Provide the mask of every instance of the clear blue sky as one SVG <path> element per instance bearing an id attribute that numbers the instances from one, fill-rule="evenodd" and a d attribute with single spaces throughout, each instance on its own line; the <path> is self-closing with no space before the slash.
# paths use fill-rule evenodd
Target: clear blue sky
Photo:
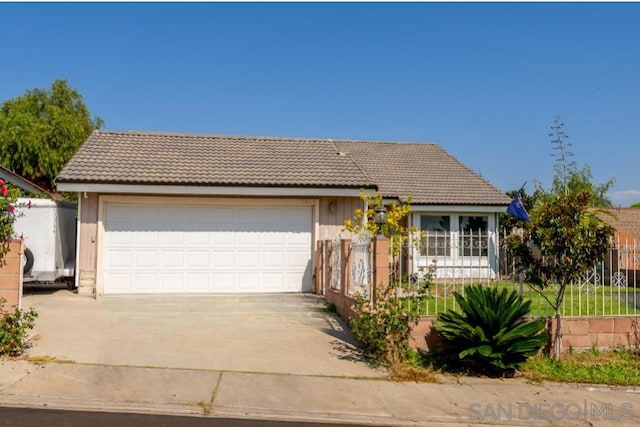
<path id="1" fill-rule="evenodd" d="M 436 142 L 500 189 L 509 191 L 536 180 L 548 187 L 554 171 L 548 132 L 555 115 L 562 115 L 578 165 L 590 164 L 596 182 L 617 179 L 610 198 L 623 206 L 640 199 L 640 4 L 544 3 L 325 4 L 122 4 L 108 4 L 0 4 L 0 102 L 36 87 L 48 87 L 56 78 L 68 78 L 70 84 L 81 92 L 92 113 L 104 118 L 106 130 L 143 130 L 200 133 Z"/>

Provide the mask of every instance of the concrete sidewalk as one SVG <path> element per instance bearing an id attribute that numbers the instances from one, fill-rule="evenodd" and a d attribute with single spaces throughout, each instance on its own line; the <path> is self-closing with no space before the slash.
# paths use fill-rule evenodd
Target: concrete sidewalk
<path id="1" fill-rule="evenodd" d="M 618 426 L 640 425 L 640 388 L 590 387 L 561 384 L 531 384 L 521 379 L 445 378 L 442 384 L 399 383 L 370 378 L 359 379 L 334 377 L 222 371 L 134 367 L 65 363 L 51 363 L 39 365 L 19 360 L 0 362 L 0 406 L 41 407 L 99 411 L 153 413 L 208 417 L 221 417 L 332 422 L 378 425 L 533 425 L 606 426 L 614 423 Z"/>

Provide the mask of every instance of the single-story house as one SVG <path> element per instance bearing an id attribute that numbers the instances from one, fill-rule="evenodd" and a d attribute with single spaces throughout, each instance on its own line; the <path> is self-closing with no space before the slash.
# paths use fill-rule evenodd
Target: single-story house
<path id="1" fill-rule="evenodd" d="M 317 139 L 224 136 L 141 132 L 116 132 L 94 131 L 56 178 L 58 191 L 78 192 L 78 250 L 79 294 L 284 292 L 313 292 L 314 249 L 318 240 L 334 236 L 342 231 L 344 220 L 353 217 L 355 209 L 364 207 L 359 197 L 360 189 L 381 194 L 386 199 L 404 201 L 411 195 L 414 212 L 409 222 L 425 230 L 443 233 L 440 240 L 429 241 L 416 258 L 423 262 L 436 256 L 444 262 L 471 257 L 486 265 L 497 274 L 497 241 L 498 213 L 504 212 L 510 200 L 501 192 L 434 143 L 407 143 Z M 482 234 L 485 243 L 474 250 L 456 242 L 472 227 Z"/>

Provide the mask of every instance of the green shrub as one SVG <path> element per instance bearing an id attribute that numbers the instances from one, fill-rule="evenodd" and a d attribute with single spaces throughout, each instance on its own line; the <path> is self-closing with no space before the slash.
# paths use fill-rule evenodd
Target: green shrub
<path id="1" fill-rule="evenodd" d="M 378 294 L 374 302 L 371 301 L 368 295 L 357 295 L 354 308 L 355 314 L 350 321 L 350 326 L 355 337 L 360 343 L 366 356 L 374 362 L 389 366 L 394 364 L 405 363 L 412 353 L 409 342 L 412 328 L 416 325 L 420 317 L 419 300 L 424 294 L 426 287 L 423 283 L 418 284 L 408 283 L 392 283 L 389 287 Z M 398 297 L 398 287 L 403 289 L 399 292 L 407 296 Z M 429 278 L 426 278 L 424 283 L 429 283 Z"/>
<path id="2" fill-rule="evenodd" d="M 527 321 L 525 317 L 530 309 L 530 301 L 526 301 L 514 291 L 500 290 L 494 287 L 475 285 L 465 289 L 465 295 L 454 292 L 454 297 L 460 308 L 460 312 L 450 310 L 440 314 L 433 326 L 442 336 L 444 341 L 441 356 L 453 367 L 460 367 L 480 373 L 492 375 L 503 375 L 511 373 L 531 356 L 535 355 L 548 341 L 548 336 L 544 330 L 545 319 Z"/>
<path id="3" fill-rule="evenodd" d="M 32 307 L 27 312 L 16 307 L 13 312 L 4 310 L 5 299 L 0 297 L 0 355 L 17 356 L 24 350 L 26 343 L 28 331 L 34 327 L 35 323 L 35 319 L 38 314 Z"/>

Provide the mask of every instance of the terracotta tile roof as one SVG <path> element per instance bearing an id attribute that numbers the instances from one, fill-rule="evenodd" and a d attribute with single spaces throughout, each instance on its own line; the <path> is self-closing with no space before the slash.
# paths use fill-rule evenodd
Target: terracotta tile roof
<path id="1" fill-rule="evenodd" d="M 384 197 L 397 197 L 404 202 L 409 195 L 413 195 L 413 204 L 472 205 L 507 205 L 511 201 L 505 194 L 468 168 L 436 144 L 430 143 L 373 143 L 358 141 L 336 141 L 337 147 L 342 151 L 347 152 L 378 185 L 378 190 Z"/>
<path id="2" fill-rule="evenodd" d="M 592 209 L 601 220 L 609 224 L 617 231 L 624 233 L 631 233 L 639 244 L 640 242 L 640 209 L 630 208 L 595 208 Z"/>
<path id="3" fill-rule="evenodd" d="M 138 132 L 114 132 L 94 131 L 57 177 L 57 183 L 160 184 L 193 185 L 282 186 L 352 188 L 375 188 L 386 197 L 405 200 L 408 195 L 414 195 L 414 204 L 507 205 L 510 201 L 504 194 L 466 167 L 437 145 L 429 143 L 408 143 L 257 137 L 247 137 Z"/>

